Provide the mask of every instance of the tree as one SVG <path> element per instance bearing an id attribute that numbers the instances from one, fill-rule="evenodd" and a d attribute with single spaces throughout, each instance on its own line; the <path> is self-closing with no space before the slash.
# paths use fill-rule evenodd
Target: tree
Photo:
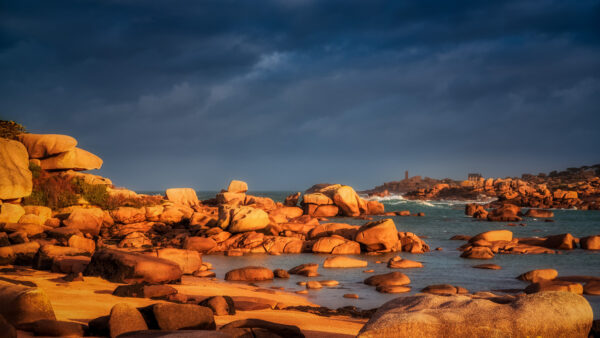
<path id="1" fill-rule="evenodd" d="M 23 133 L 27 133 L 26 128 L 22 125 L 16 122 L 12 121 L 0 120 L 0 137 L 15 140 L 19 134 Z"/>

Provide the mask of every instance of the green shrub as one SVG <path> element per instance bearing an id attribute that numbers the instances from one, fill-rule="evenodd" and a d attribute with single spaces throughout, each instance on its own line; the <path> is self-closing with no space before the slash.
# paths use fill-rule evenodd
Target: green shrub
<path id="1" fill-rule="evenodd" d="M 39 166 L 35 164 L 30 162 L 29 165 L 29 169 L 32 173 L 33 179 L 35 179 L 39 178 L 42 172 L 42 168 Z"/>
<path id="2" fill-rule="evenodd" d="M 87 183 L 81 178 L 75 178 L 72 182 L 75 192 L 79 194 L 87 201 L 91 204 L 98 206 L 106 210 L 108 194 L 106 185 L 100 184 L 91 184 Z"/>
<path id="3" fill-rule="evenodd" d="M 0 137 L 14 140 L 18 134 L 25 133 L 27 133 L 26 128 L 20 124 L 16 122 L 12 121 L 0 120 Z"/>

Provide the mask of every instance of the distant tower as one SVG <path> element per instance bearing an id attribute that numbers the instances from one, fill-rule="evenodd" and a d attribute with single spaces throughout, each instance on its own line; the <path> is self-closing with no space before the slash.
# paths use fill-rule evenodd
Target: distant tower
<path id="1" fill-rule="evenodd" d="M 405 180 L 408 180 L 409 178 L 409 174 L 407 169 L 405 172 Z"/>

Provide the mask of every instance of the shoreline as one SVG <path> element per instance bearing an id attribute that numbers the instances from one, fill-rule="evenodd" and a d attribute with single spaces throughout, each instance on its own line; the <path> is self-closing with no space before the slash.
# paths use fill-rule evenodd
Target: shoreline
<path id="1" fill-rule="evenodd" d="M 98 277 L 86 277 L 84 282 L 66 282 L 62 281 L 63 274 L 41 271 L 19 267 L 19 273 L 2 272 L 2 277 L 16 280 L 33 282 L 46 293 L 52 304 L 57 320 L 77 322 L 81 324 L 86 324 L 91 320 L 109 314 L 112 307 L 119 303 L 127 303 L 136 307 L 143 307 L 168 301 L 143 298 L 113 296 L 112 292 L 118 286 L 123 284 L 110 282 Z M 354 337 L 367 320 L 343 316 L 326 317 L 300 311 L 267 309 L 263 310 L 237 311 L 235 315 L 214 316 L 218 327 L 239 319 L 256 318 L 282 324 L 298 326 L 307 337 Z M 188 276 L 183 276 L 181 284 L 168 284 L 183 294 L 207 297 L 220 295 L 252 297 L 260 298 L 292 306 L 319 306 L 298 295 L 284 291 L 262 292 L 260 287 L 250 286 L 246 284 L 204 279 Z M 28 333 L 20 330 L 20 336 L 28 337 Z"/>

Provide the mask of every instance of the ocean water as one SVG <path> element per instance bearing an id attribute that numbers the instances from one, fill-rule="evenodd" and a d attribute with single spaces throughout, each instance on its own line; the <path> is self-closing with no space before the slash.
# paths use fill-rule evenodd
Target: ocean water
<path id="1" fill-rule="evenodd" d="M 496 255 L 492 260 L 476 260 L 459 258 L 460 252 L 456 249 L 466 242 L 448 240 L 456 234 L 473 235 L 489 230 L 506 229 L 512 231 L 515 237 L 542 237 L 555 234 L 570 233 L 577 237 L 600 234 L 600 211 L 555 210 L 554 223 L 531 218 L 524 218 L 525 226 L 509 226 L 502 222 L 478 221 L 464 215 L 464 202 L 410 201 L 397 196 L 379 199 L 388 211 L 409 210 L 413 213 L 424 212 L 426 217 L 392 217 L 399 231 L 410 231 L 424 238 L 433 251 L 425 254 L 395 253 L 375 256 L 359 255 L 354 256 L 369 262 L 367 268 L 345 269 L 326 269 L 319 267 L 320 276 L 311 280 L 337 280 L 341 284 L 335 287 L 309 291 L 306 297 L 314 303 L 332 308 L 351 305 L 364 309 L 375 308 L 394 298 L 416 293 L 427 285 L 436 284 L 450 284 L 465 287 L 471 292 L 504 289 L 523 289 L 529 284 L 515 279 L 518 275 L 533 269 L 554 268 L 559 272 L 559 276 L 576 275 L 587 275 L 600 276 L 600 253 L 578 249 L 557 254 L 525 255 Z M 331 255 L 305 254 L 272 256 L 264 254 L 253 254 L 240 257 L 227 257 L 220 255 L 206 255 L 203 259 L 213 264 L 217 278 L 223 278 L 226 272 L 235 268 L 251 265 L 259 265 L 273 269 L 277 268 L 288 269 L 303 263 L 321 263 Z M 393 271 L 399 271 L 406 274 L 411 280 L 412 292 L 403 294 L 383 294 L 376 292 L 373 287 L 363 284 L 364 279 L 375 274 L 387 273 Z M 413 269 L 390 269 L 386 267 L 387 260 L 395 255 L 422 262 L 425 268 Z M 291 292 L 305 288 L 295 283 L 310 279 L 302 276 L 291 276 L 290 280 L 279 280 L 257 283 L 265 287 L 279 286 Z M 281 201 L 292 192 L 252 192 L 253 195 L 270 197 L 277 201 Z M 600 318 L 600 296 L 584 296 L 593 308 L 595 319 Z M 492 270 L 476 269 L 471 266 L 484 263 L 493 263 L 501 266 L 503 270 Z M 331 218 L 330 221 L 361 225 L 367 221 L 348 218 Z M 200 199 L 213 198 L 216 192 L 198 192 Z M 347 293 L 359 294 L 360 299 L 348 299 L 341 297 Z M 363 273 L 364 269 L 374 269 L 375 273 Z M 433 250 L 441 246 L 442 252 Z M 374 220 L 386 217 L 373 216 Z M 376 261 L 384 262 L 377 265 Z"/>

